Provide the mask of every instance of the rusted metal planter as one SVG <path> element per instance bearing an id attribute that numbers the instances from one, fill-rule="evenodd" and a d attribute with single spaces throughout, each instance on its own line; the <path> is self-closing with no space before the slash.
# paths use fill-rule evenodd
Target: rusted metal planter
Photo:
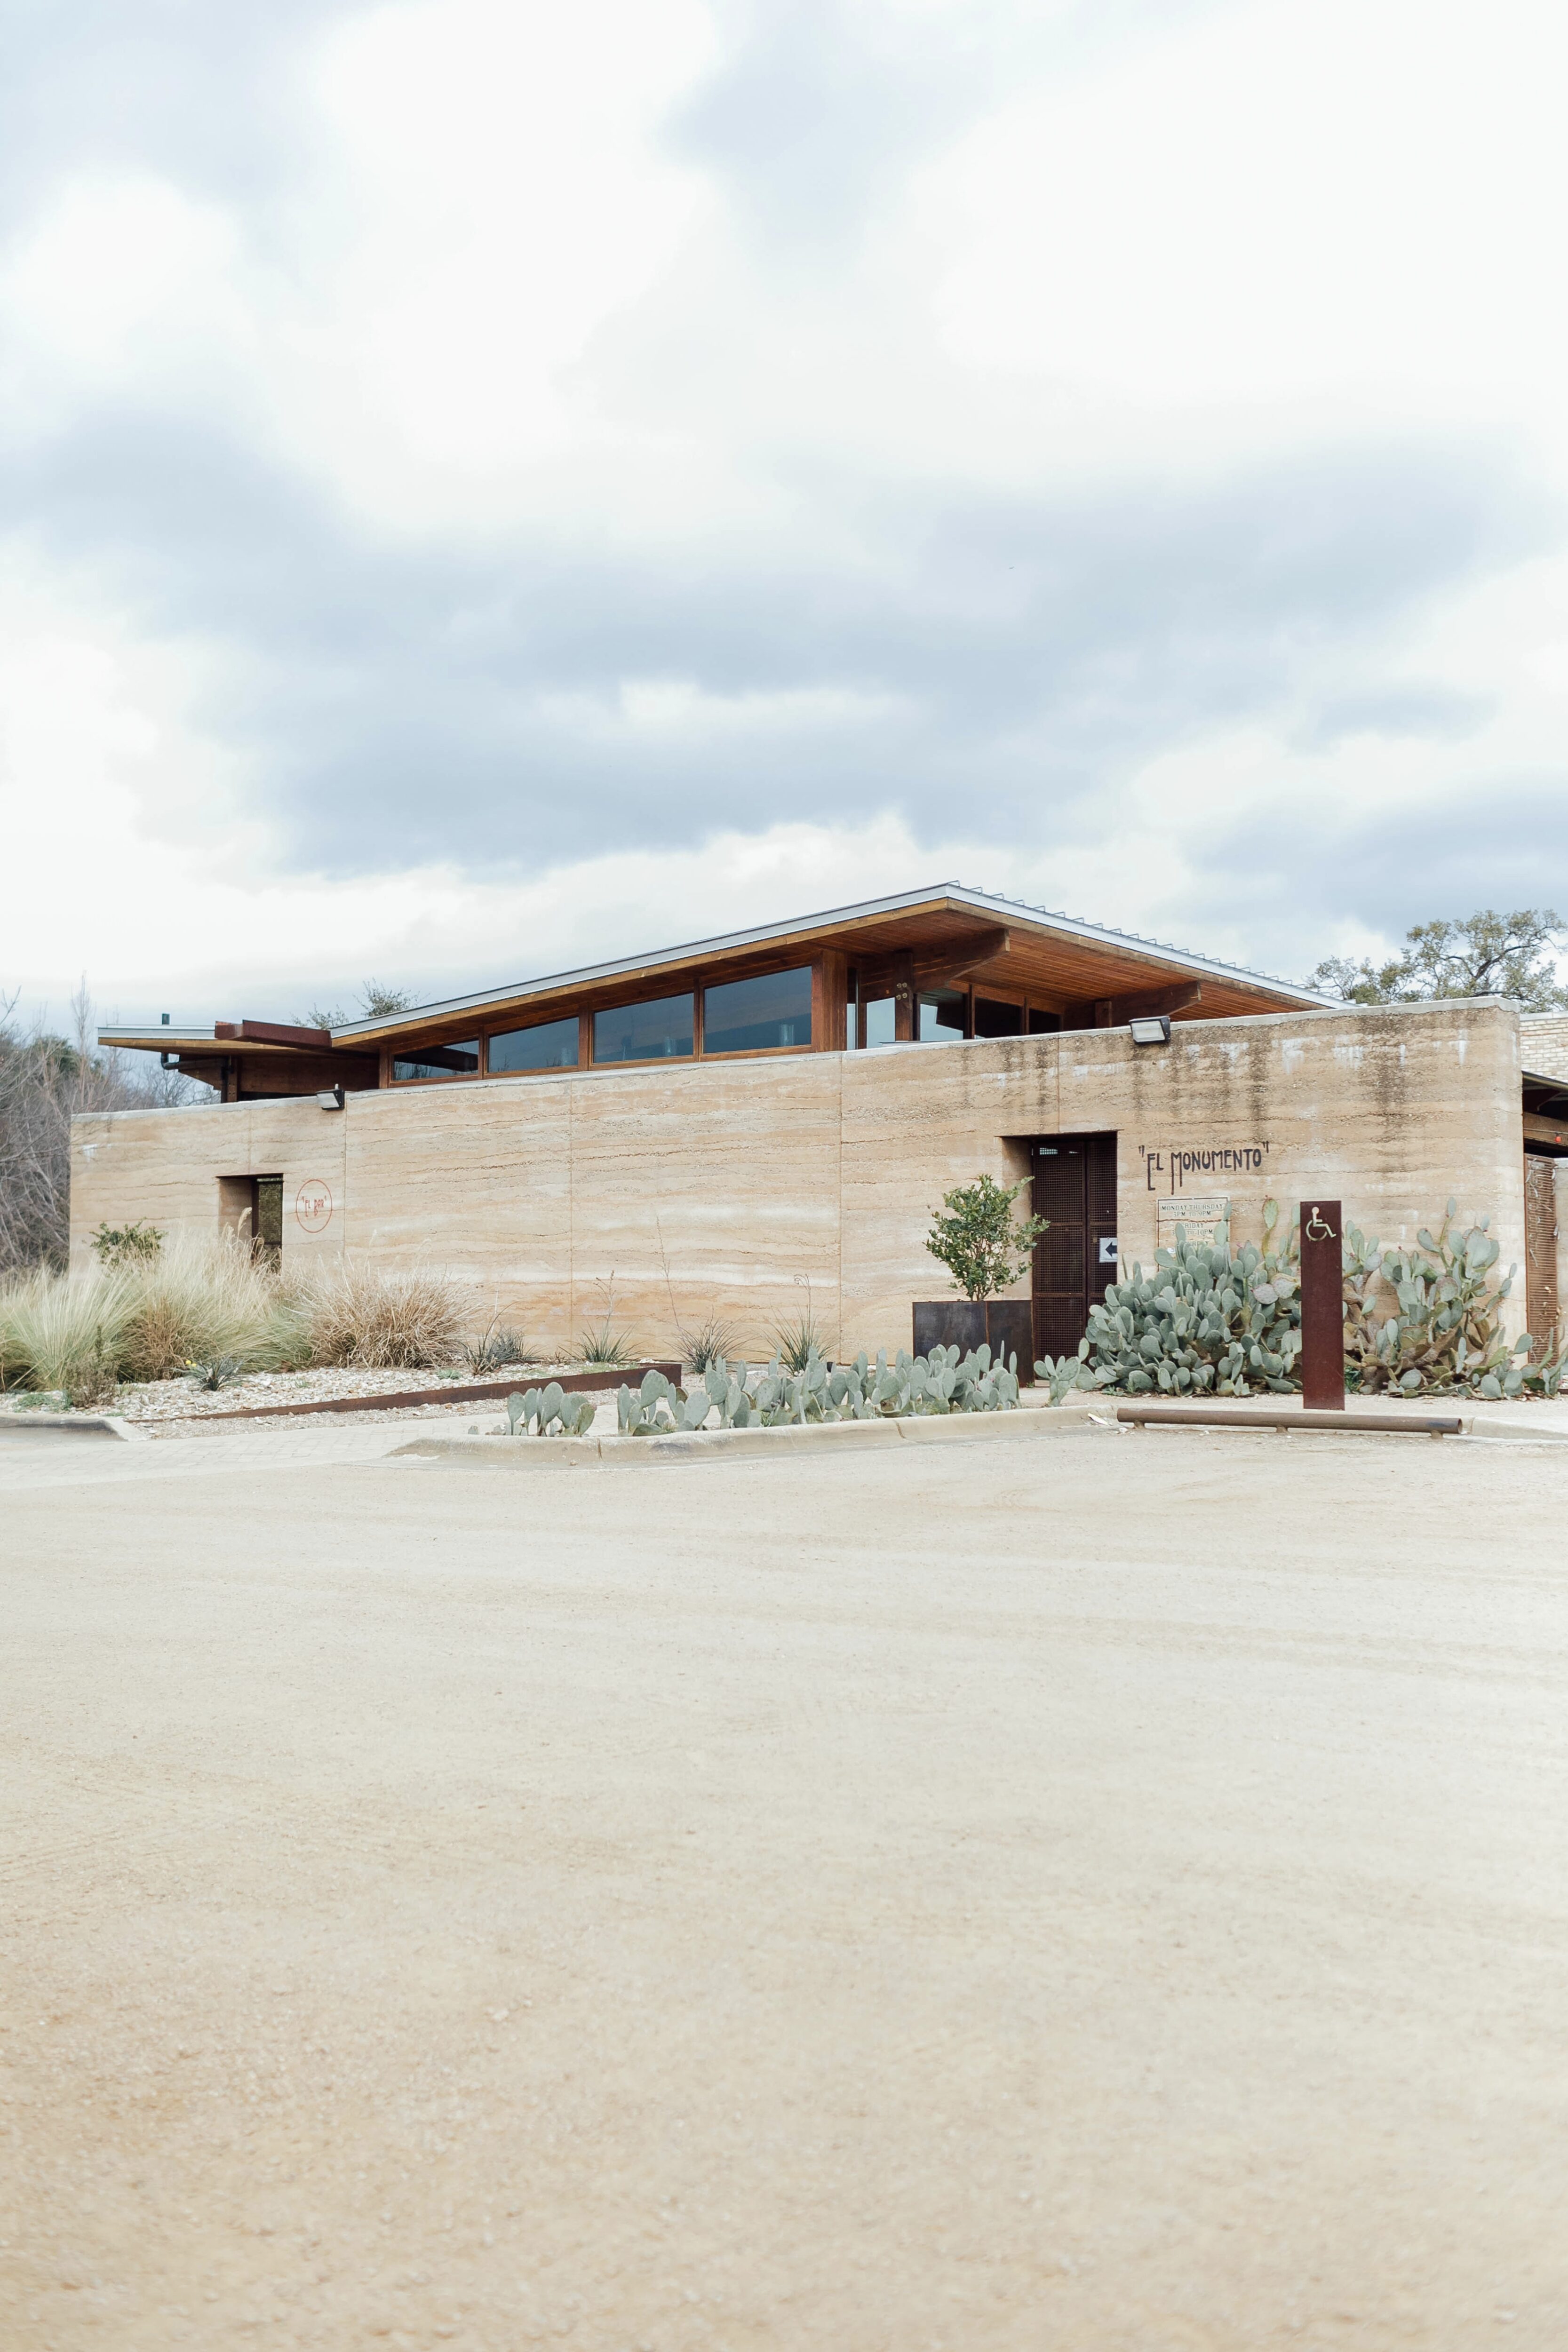
<path id="1" fill-rule="evenodd" d="M 1021 1379 L 1031 1378 L 1034 1357 L 1031 1301 L 994 1299 L 983 1302 L 952 1298 L 913 1303 L 913 1353 L 926 1356 L 933 1346 L 957 1346 L 963 1354 L 988 1343 L 994 1359 L 1005 1360 L 1016 1354 Z"/>

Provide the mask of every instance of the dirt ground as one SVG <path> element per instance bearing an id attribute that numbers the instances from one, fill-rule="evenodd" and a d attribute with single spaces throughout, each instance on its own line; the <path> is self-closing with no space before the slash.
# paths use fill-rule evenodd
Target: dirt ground
<path id="1" fill-rule="evenodd" d="M 142 1447 L 53 1435 L 0 1440 L 0 2342 L 7 2352 L 227 2345 L 758 2352 L 1152 2352 L 1568 2346 L 1564 2093 L 1568 2079 L 1568 1446 L 1070 1430 L 1042 1443 L 597 1471 L 384 1459 L 407 1433 L 315 1427 Z"/>

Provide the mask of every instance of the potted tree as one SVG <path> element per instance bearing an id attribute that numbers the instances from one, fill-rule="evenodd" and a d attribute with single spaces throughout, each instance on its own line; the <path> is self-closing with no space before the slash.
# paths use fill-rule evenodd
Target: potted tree
<path id="1" fill-rule="evenodd" d="M 1008 1189 L 985 1173 L 972 1184 L 947 1191 L 927 1237 L 927 1250 L 947 1269 L 961 1297 L 913 1303 L 914 1353 L 926 1355 L 933 1345 L 957 1345 L 965 1351 L 988 1341 L 994 1355 L 1005 1360 L 1014 1353 L 1026 1365 L 1034 1359 L 1031 1302 L 996 1297 L 1030 1266 L 1035 1242 L 1049 1222 L 1039 1217 L 1015 1220 L 1014 1206 L 1029 1183 L 1027 1178 Z"/>

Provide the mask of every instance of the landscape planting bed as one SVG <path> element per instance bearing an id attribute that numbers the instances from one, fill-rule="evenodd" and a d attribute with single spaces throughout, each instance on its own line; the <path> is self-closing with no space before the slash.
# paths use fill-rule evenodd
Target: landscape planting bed
<path id="1" fill-rule="evenodd" d="M 584 1392 L 637 1384 L 648 1366 L 642 1363 L 621 1369 L 567 1370 L 556 1365 L 518 1364 L 478 1381 L 398 1368 L 377 1370 L 361 1367 L 330 1368 L 289 1373 L 247 1373 L 218 1391 L 203 1390 L 185 1379 L 121 1385 L 106 1411 L 133 1423 L 193 1420 L 233 1420 L 311 1413 L 386 1412 L 412 1409 L 444 1411 L 479 1402 L 500 1402 L 518 1390 L 552 1378 Z M 55 1406 L 64 1417 L 70 1411 L 62 1402 L 16 1392 L 0 1399 L 0 1411 L 35 1412 Z M 657 1368 L 674 1379 L 678 1367 L 663 1361 Z"/>

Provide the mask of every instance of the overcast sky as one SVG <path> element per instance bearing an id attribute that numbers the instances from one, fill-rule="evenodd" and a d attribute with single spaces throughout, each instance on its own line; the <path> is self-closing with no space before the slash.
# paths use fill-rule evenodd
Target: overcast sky
<path id="1" fill-rule="evenodd" d="M 58 1005 L 83 971 L 106 1014 L 286 1014 L 374 975 L 428 996 L 950 877 L 1295 976 L 1327 953 L 1376 950 L 1426 916 L 1568 898 L 1568 392 L 1562 279 L 1568 26 L 1544 0 L 0 0 L 0 991 Z"/>

